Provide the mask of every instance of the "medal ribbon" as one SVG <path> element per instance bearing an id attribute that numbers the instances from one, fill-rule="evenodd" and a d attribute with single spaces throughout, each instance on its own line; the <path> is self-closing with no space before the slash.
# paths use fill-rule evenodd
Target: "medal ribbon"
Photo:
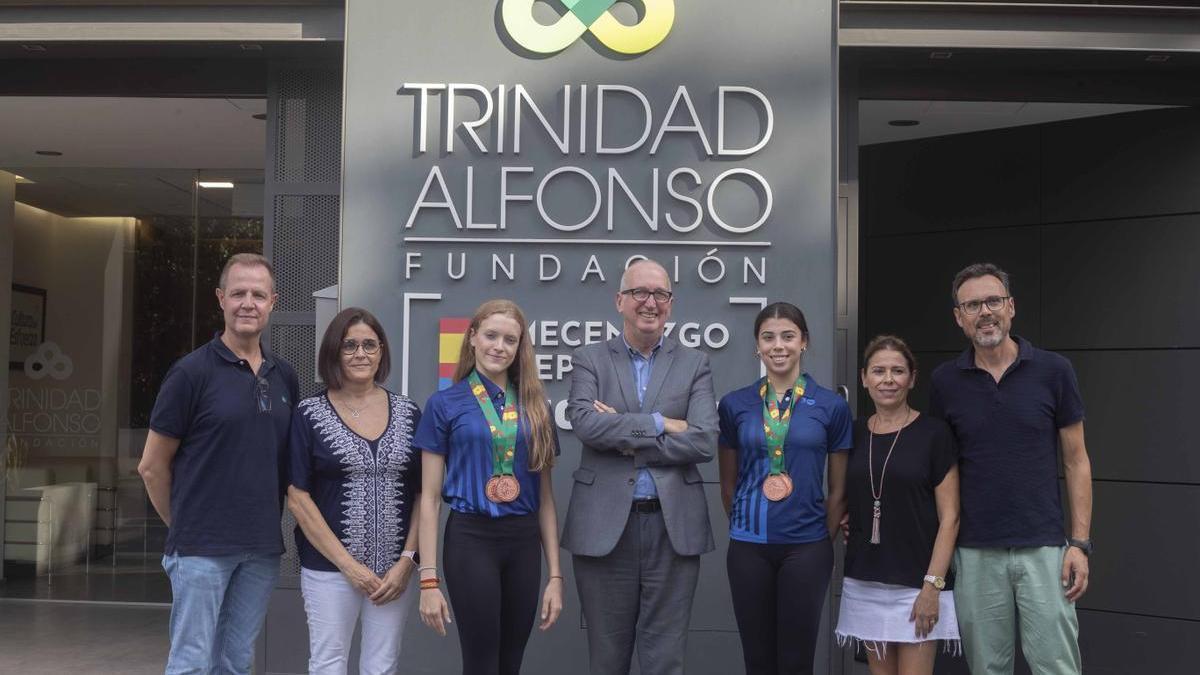
<path id="1" fill-rule="evenodd" d="M 517 397 L 510 380 L 505 391 L 505 403 L 502 413 L 498 415 L 485 387 L 476 371 L 472 370 L 468 377 L 470 387 L 487 421 L 492 437 L 493 476 L 512 475 L 513 469 L 516 437 L 518 425 L 518 415 L 516 409 Z"/>
<path id="2" fill-rule="evenodd" d="M 776 397 L 768 378 L 764 378 L 760 388 L 760 396 L 763 401 L 763 413 L 764 431 L 767 441 L 767 448 L 770 461 L 770 475 L 778 475 L 784 472 L 784 454 L 783 447 L 789 427 L 793 409 L 806 390 L 806 379 L 802 373 L 790 391 L 791 399 L 789 404 L 781 409 L 776 401 Z"/>

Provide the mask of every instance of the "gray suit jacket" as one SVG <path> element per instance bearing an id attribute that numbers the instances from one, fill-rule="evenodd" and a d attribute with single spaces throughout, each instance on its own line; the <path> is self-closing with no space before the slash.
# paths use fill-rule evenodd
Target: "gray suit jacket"
<path id="1" fill-rule="evenodd" d="M 576 555 L 603 556 L 614 550 L 629 517 L 637 470 L 648 467 L 655 481 L 670 542 L 678 555 L 698 555 L 714 549 L 706 497 L 696 464 L 711 461 L 717 452 L 718 420 L 708 357 L 667 337 L 655 358 L 643 404 L 639 407 L 631 360 L 622 336 L 607 341 L 581 347 L 575 351 L 567 413 L 575 433 L 583 444 L 580 466 L 574 473 L 574 482 L 562 538 L 562 546 Z M 688 421 L 686 433 L 657 435 L 652 413 Z M 618 414 L 596 412 L 592 405 L 597 399 L 616 409 Z"/>

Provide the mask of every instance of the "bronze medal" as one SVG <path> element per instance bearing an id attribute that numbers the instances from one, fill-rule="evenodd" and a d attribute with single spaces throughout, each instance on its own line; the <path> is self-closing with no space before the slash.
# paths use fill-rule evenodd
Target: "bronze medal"
<path id="1" fill-rule="evenodd" d="M 762 490 L 767 499 L 771 501 L 780 501 L 788 497 L 792 492 L 793 488 L 793 484 L 790 478 L 787 474 L 782 473 L 767 476 L 763 483 Z"/>
<path id="2" fill-rule="evenodd" d="M 520 485 L 516 478 L 512 475 L 505 475 L 493 476 L 488 481 L 485 487 L 485 493 L 488 499 L 495 503 L 509 503 L 515 501 L 520 493 Z"/>

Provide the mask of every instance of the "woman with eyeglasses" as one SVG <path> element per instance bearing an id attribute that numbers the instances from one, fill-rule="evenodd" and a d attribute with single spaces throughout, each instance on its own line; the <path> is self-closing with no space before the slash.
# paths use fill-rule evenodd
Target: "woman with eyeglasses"
<path id="1" fill-rule="evenodd" d="M 719 403 L 719 469 L 722 501 L 730 518 L 727 569 L 735 616 L 740 634 L 747 675 L 811 674 L 823 604 L 833 565 L 832 534 L 842 515 L 846 452 L 851 446 L 851 414 L 847 402 L 803 371 L 802 357 L 808 347 L 809 333 L 805 317 L 797 306 L 781 301 L 764 307 L 754 321 L 756 353 L 767 375 L 724 396 Z M 826 500 L 823 483 L 827 474 L 829 496 Z"/>
<path id="2" fill-rule="evenodd" d="M 938 639 L 956 644 L 959 636 L 952 594 L 954 579 L 949 568 L 958 529 L 959 503 L 957 457 L 953 435 L 947 423 L 914 410 L 907 401 L 916 380 L 916 361 L 909 347 L 898 337 L 887 335 L 875 337 L 865 348 L 861 380 L 874 405 L 875 413 L 857 424 L 847 472 L 848 528 L 843 591 L 836 634 L 840 643 L 854 640 L 866 646 L 871 675 L 932 674 Z"/>
<path id="3" fill-rule="evenodd" d="M 381 324 L 368 310 L 351 307 L 340 312 L 326 329 L 318 355 L 318 373 L 328 389 L 298 404 L 291 428 L 288 505 L 298 524 L 296 539 L 301 565 L 301 589 L 308 621 L 310 648 L 309 673 L 344 675 L 356 623 L 362 622 L 359 673 L 383 674 L 397 672 L 404 625 L 417 594 L 406 590 L 417 567 L 415 556 L 422 460 L 411 439 L 421 413 L 412 400 L 381 387 L 390 369 L 390 350 Z"/>
<path id="4" fill-rule="evenodd" d="M 556 622 L 563 606 L 563 579 L 560 566 L 557 518 L 550 473 L 558 450 L 556 428 L 537 371 L 527 321 L 516 303 L 501 299 L 484 302 L 476 311 L 464 336 L 451 386 L 431 396 L 413 442 L 422 450 L 423 479 L 420 549 L 420 612 L 422 620 L 443 637 L 452 618 L 440 585 L 444 577 L 458 627 L 464 675 L 518 675 L 536 613 L 543 631 Z M 438 516 L 442 500 L 449 505 L 440 569 L 437 545 Z M 548 567 L 548 578 L 538 602 L 542 554 Z"/>

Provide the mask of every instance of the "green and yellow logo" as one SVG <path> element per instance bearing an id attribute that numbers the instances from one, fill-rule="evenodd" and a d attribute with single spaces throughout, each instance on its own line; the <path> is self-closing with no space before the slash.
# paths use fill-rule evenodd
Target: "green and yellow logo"
<path id="1" fill-rule="evenodd" d="M 608 11 L 618 0 L 557 0 L 569 10 L 553 25 L 543 25 L 533 18 L 534 0 L 502 0 L 501 6 L 503 23 L 510 37 L 523 48 L 538 54 L 551 54 L 561 52 L 589 31 L 606 48 L 622 54 L 635 55 L 649 51 L 663 41 L 672 28 L 675 13 L 674 0 L 641 0 L 644 7 L 643 19 L 635 25 L 623 25 Z"/>

